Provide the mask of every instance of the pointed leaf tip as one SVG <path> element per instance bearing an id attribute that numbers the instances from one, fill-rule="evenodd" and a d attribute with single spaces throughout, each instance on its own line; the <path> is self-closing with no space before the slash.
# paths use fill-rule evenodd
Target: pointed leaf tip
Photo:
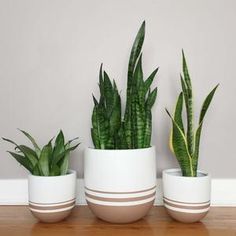
<path id="1" fill-rule="evenodd" d="M 169 117 L 170 116 L 171 117 L 170 113 L 166 107 L 165 110 Z"/>
<path id="2" fill-rule="evenodd" d="M 93 100 L 95 105 L 98 105 L 98 102 L 93 94 L 92 93 Z"/>

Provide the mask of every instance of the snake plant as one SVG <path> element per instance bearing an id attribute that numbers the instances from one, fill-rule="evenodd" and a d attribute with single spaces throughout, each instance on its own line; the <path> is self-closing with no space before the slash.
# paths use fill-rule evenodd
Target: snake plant
<path id="1" fill-rule="evenodd" d="M 107 73 L 100 66 L 99 80 L 100 98 L 98 101 L 93 95 L 94 107 L 92 117 L 92 126 L 91 133 L 93 142 L 96 149 L 133 149 L 150 147 L 152 128 L 152 115 L 151 110 L 155 102 L 157 94 L 157 88 L 151 91 L 151 85 L 158 70 L 158 68 L 154 70 L 148 78 L 144 80 L 142 65 L 142 51 L 141 53 L 145 35 L 145 22 L 143 22 L 138 32 L 132 47 L 128 67 L 126 101 L 126 106 L 124 116 L 122 118 L 121 99 L 115 81 L 111 82 L 111 81 Z"/>
<path id="2" fill-rule="evenodd" d="M 64 135 L 62 131 L 60 131 L 55 140 L 54 144 L 52 144 L 52 139 L 41 149 L 30 134 L 22 130 L 20 130 L 31 142 L 33 145 L 33 149 L 27 146 L 23 145 L 18 145 L 13 141 L 9 139 L 4 138 L 2 139 L 16 146 L 14 152 L 8 151 L 11 155 L 14 158 L 23 166 L 34 175 L 43 176 L 53 176 L 64 175 L 68 173 L 69 157 L 69 153 L 74 150 L 78 147 L 79 143 L 71 147 L 71 143 L 78 138 L 73 139 L 65 143 Z"/>
<path id="3" fill-rule="evenodd" d="M 166 111 L 172 121 L 172 129 L 170 137 L 170 148 L 176 157 L 180 166 L 183 176 L 197 177 L 197 173 L 199 153 L 200 140 L 201 134 L 204 118 L 218 86 L 219 85 L 215 86 L 205 99 L 202 106 L 200 114 L 197 128 L 194 133 L 194 128 L 193 97 L 191 79 L 189 73 L 184 53 L 182 50 L 182 65 L 183 75 L 180 76 L 182 90 L 178 97 L 175 109 L 174 115 L 172 117 L 166 108 Z M 185 105 L 187 120 L 187 124 L 185 129 L 182 116 L 183 102 Z"/>

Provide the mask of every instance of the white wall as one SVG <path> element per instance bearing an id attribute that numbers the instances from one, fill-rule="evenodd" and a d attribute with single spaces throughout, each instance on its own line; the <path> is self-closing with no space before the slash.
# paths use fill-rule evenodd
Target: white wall
<path id="1" fill-rule="evenodd" d="M 180 88 L 179 74 L 181 69 L 181 48 L 185 49 L 194 86 L 196 115 L 198 115 L 201 104 L 205 96 L 215 84 L 220 83 L 220 87 L 209 110 L 204 127 L 201 147 L 200 168 L 208 171 L 215 177 L 219 178 L 236 177 L 235 136 L 236 130 L 235 126 L 236 114 L 235 107 L 236 93 L 236 26 L 236 0 L 185 0 L 171 1 L 147 0 L 143 1 L 133 0 L 126 1 L 104 0 L 97 1 L 87 0 L 40 0 L 36 1 L 30 0 L 13 1 L 7 0 L 0 0 L 0 135 L 14 139 L 20 143 L 25 143 L 26 139 L 15 129 L 19 127 L 28 131 L 39 140 L 39 144 L 45 144 L 61 127 L 68 138 L 80 136 L 82 143 L 80 149 L 73 154 L 71 162 L 73 168 L 79 171 L 80 178 L 83 174 L 82 152 L 85 146 L 91 146 L 90 129 L 90 121 L 92 106 L 91 93 L 97 94 L 98 71 L 101 61 L 111 77 L 115 79 L 124 96 L 125 91 L 128 57 L 133 40 L 142 21 L 146 19 L 146 38 L 144 46 L 144 71 L 147 76 L 156 65 L 161 67 L 156 81 L 159 91 L 156 107 L 153 111 L 153 144 L 157 146 L 158 177 L 164 168 L 175 166 L 176 162 L 168 148 L 168 138 L 170 126 L 170 121 L 164 111 L 165 107 L 172 109 Z M 0 141 L 0 178 L 16 178 L 25 177 L 27 172 L 16 163 L 5 151 L 12 147 Z"/>

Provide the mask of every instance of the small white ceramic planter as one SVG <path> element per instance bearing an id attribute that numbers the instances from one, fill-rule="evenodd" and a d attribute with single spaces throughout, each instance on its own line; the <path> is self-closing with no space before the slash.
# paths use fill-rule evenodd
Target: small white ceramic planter
<path id="1" fill-rule="evenodd" d="M 76 172 L 71 170 L 67 175 L 57 176 L 39 176 L 29 175 L 28 179 L 29 203 L 29 207 L 33 215 L 38 219 L 43 222 L 47 222 L 51 223 L 60 221 L 67 217 L 71 212 L 75 205 L 76 191 Z"/>
<path id="2" fill-rule="evenodd" d="M 150 148 L 123 150 L 103 150 L 88 148 L 85 151 L 85 167 L 84 171 L 86 199 L 89 207 L 97 217 L 106 221 L 114 223 L 127 223 L 136 221 L 146 215 L 154 203 L 156 188 L 156 162 L 155 147 Z"/>
<path id="3" fill-rule="evenodd" d="M 191 223 L 199 221 L 206 215 L 210 208 L 211 181 L 210 176 L 204 172 L 198 171 L 198 177 L 186 177 L 182 176 L 180 169 L 169 169 L 163 171 L 163 191 L 164 195 L 163 199 L 165 208 L 171 217 L 178 221 L 186 223 Z"/>

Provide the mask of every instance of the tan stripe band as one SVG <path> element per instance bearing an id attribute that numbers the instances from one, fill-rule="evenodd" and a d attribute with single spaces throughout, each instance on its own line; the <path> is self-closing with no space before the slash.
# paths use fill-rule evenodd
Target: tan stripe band
<path id="1" fill-rule="evenodd" d="M 210 204 L 202 206 L 190 206 L 178 205 L 168 202 L 164 200 L 165 205 L 168 205 L 176 208 L 187 209 L 205 209 L 210 207 Z"/>
<path id="2" fill-rule="evenodd" d="M 106 198 L 94 196 L 90 194 L 85 193 L 86 197 L 88 197 L 92 199 L 103 201 L 114 202 L 126 202 L 135 201 L 144 200 L 152 197 L 155 196 L 155 193 L 141 197 L 125 198 Z"/>
<path id="3" fill-rule="evenodd" d="M 66 203 L 71 202 L 77 200 L 74 198 L 69 200 L 61 202 L 46 203 L 38 203 L 30 201 L 29 200 L 29 204 L 35 205 L 33 204 L 37 205 L 41 205 L 40 206 L 42 205 L 43 206 L 58 204 L 56 205 L 63 204 L 68 204 Z"/>
<path id="4" fill-rule="evenodd" d="M 63 204 L 59 206 L 37 206 L 29 204 L 29 206 L 31 209 L 44 210 L 54 210 L 58 209 L 65 208 L 72 206 L 76 205 L 75 204 L 75 201 L 72 202 L 67 204 Z"/>
<path id="5" fill-rule="evenodd" d="M 210 199 L 209 201 L 196 203 L 184 202 L 174 200 L 164 197 L 162 198 L 165 200 L 170 201 L 174 203 L 177 203 L 182 204 L 180 203 L 184 204 L 188 204 L 192 205 L 197 204 L 195 205 L 204 204 L 208 204 L 209 203 L 210 205 Z"/>
<path id="6" fill-rule="evenodd" d="M 138 191 L 126 192 L 110 192 L 95 190 L 85 187 L 85 189 L 89 190 L 90 191 L 98 193 L 111 194 L 129 194 L 136 193 L 140 193 L 152 190 L 156 188 L 156 186 L 153 187 L 148 189 Z"/>

